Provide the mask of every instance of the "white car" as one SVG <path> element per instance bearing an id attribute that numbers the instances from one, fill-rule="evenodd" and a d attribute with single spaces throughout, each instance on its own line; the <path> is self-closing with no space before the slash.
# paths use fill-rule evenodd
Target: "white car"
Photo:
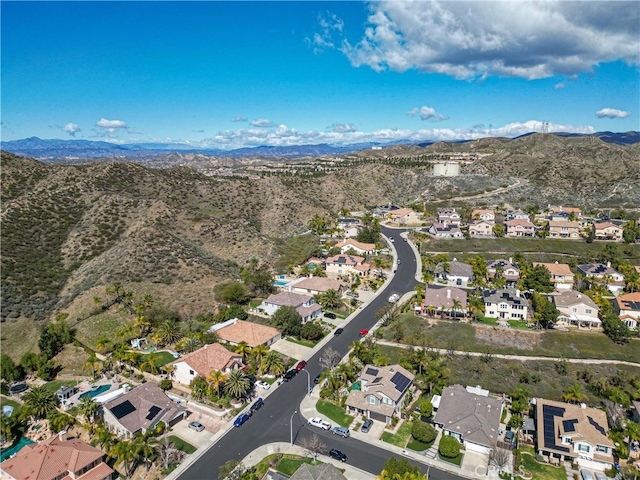
<path id="1" fill-rule="evenodd" d="M 270 384 L 266 382 L 259 380 L 258 379 L 255 383 L 256 386 L 265 390 L 271 389 L 270 388 Z"/>
<path id="2" fill-rule="evenodd" d="M 325 430 L 330 430 L 332 425 L 328 422 L 319 417 L 313 417 L 308 420 L 308 424 L 322 429 Z"/>

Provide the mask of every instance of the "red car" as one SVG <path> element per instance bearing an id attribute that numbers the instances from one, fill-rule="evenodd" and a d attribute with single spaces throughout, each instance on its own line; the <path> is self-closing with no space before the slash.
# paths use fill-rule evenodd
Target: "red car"
<path id="1" fill-rule="evenodd" d="M 360 331 L 360 335 L 362 336 L 366 336 L 369 332 L 369 330 L 365 329 L 364 329 Z"/>
<path id="2" fill-rule="evenodd" d="M 301 370 L 307 365 L 307 362 L 303 360 L 301 360 L 296 366 L 296 370 L 300 371 Z"/>

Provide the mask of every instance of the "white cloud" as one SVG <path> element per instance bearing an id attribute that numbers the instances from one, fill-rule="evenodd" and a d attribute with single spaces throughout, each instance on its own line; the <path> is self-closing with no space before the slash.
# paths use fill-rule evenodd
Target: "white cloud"
<path id="1" fill-rule="evenodd" d="M 248 120 L 247 118 L 239 116 L 237 116 L 230 121 L 235 122 L 247 122 Z"/>
<path id="2" fill-rule="evenodd" d="M 266 128 L 273 127 L 274 123 L 270 120 L 266 119 L 257 119 L 251 122 L 250 121 L 250 125 L 255 127 Z"/>
<path id="3" fill-rule="evenodd" d="M 561 89 L 565 88 L 565 84 L 563 82 L 559 82 L 561 83 L 558 83 L 554 85 L 554 89 Z"/>
<path id="4" fill-rule="evenodd" d="M 437 112 L 433 107 L 423 106 L 419 108 L 416 107 L 408 112 L 407 111 L 407 115 L 412 116 L 419 115 L 422 121 L 428 120 L 432 122 L 436 122 L 448 120 L 450 118 Z"/>
<path id="5" fill-rule="evenodd" d="M 354 132 L 357 130 L 355 125 L 350 123 L 348 124 L 338 123 L 334 123 L 328 127 L 328 130 L 338 133 Z"/>
<path id="6" fill-rule="evenodd" d="M 640 35 L 640 10 L 635 2 L 572 2 L 551 0 L 543 2 L 503 1 L 497 2 L 394 0 L 370 2 L 368 21 L 362 39 L 353 45 L 344 39 L 341 48 L 354 66 L 368 66 L 377 71 L 391 70 L 401 72 L 412 69 L 430 73 L 441 73 L 461 79 L 480 78 L 493 75 L 531 79 L 544 78 L 559 74 L 568 76 L 592 71 L 592 67 L 600 63 L 621 59 L 636 66 L 640 57 L 638 39 Z"/>
<path id="7" fill-rule="evenodd" d="M 305 40 L 308 46 L 313 47 L 314 54 L 318 54 L 329 48 L 335 48 L 333 37 L 336 31 L 339 35 L 342 31 L 344 26 L 344 21 L 335 15 L 328 12 L 318 15 L 318 23 L 320 27 L 320 32 L 315 32 L 312 38 L 306 37 Z"/>
<path id="8" fill-rule="evenodd" d="M 96 124 L 96 126 L 100 127 L 109 132 L 113 133 L 117 130 L 122 129 L 127 130 L 128 128 L 127 124 L 123 121 L 119 120 L 108 120 L 102 117 Z"/>
<path id="9" fill-rule="evenodd" d="M 628 111 L 623 111 L 618 109 L 608 108 L 603 108 L 594 114 L 599 118 L 625 118 L 632 113 Z"/>
<path id="10" fill-rule="evenodd" d="M 62 130 L 68 133 L 72 136 L 75 136 L 76 133 L 81 131 L 81 130 L 78 125 L 70 122 L 71 123 L 68 123 L 62 127 Z"/>

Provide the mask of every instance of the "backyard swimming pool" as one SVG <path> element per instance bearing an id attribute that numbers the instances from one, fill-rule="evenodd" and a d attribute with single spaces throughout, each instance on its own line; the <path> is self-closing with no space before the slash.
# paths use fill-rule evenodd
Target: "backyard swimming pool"
<path id="1" fill-rule="evenodd" d="M 6 449 L 0 451 L 0 462 L 4 461 L 12 456 L 22 449 L 25 445 L 33 444 L 34 442 L 25 437 L 21 437 L 17 443 Z"/>
<path id="2" fill-rule="evenodd" d="M 272 283 L 276 286 L 284 287 L 284 286 L 288 285 L 289 282 L 288 281 L 276 280 Z"/>
<path id="3" fill-rule="evenodd" d="M 94 386 L 93 386 L 91 390 L 81 394 L 78 399 L 86 398 L 84 397 L 92 398 L 103 393 L 107 391 L 111 388 L 111 385 L 107 384 L 106 385 Z"/>

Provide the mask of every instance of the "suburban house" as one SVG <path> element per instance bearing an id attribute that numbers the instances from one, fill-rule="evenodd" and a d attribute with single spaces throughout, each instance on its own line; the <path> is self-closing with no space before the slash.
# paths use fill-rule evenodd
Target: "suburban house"
<path id="1" fill-rule="evenodd" d="M 547 228 L 550 238 L 577 239 L 581 239 L 580 231 L 581 225 L 578 221 L 558 220 L 550 220 L 547 224 Z"/>
<path id="2" fill-rule="evenodd" d="M 464 234 L 457 225 L 453 225 L 446 222 L 444 223 L 435 223 L 430 226 L 428 232 L 438 238 L 464 238 Z"/>
<path id="3" fill-rule="evenodd" d="M 375 252 L 375 244 L 363 243 L 351 238 L 349 238 L 344 241 L 337 244 L 336 247 L 340 249 L 343 254 L 352 250 L 359 255 L 373 255 Z"/>
<path id="4" fill-rule="evenodd" d="M 495 211 L 492 209 L 474 209 L 472 212 L 472 219 L 477 220 L 482 220 L 491 223 L 495 223 Z"/>
<path id="5" fill-rule="evenodd" d="M 574 275 L 568 264 L 554 262 L 556 263 L 547 263 L 533 262 L 533 267 L 541 265 L 545 267 L 551 274 L 551 280 L 554 284 L 556 291 L 561 291 L 572 290 L 574 286 Z"/>
<path id="6" fill-rule="evenodd" d="M 619 295 L 625 287 L 624 276 L 611 267 L 608 261 L 606 265 L 598 263 L 596 264 L 586 264 L 577 266 L 578 270 L 583 274 L 584 278 L 582 279 L 580 287 L 590 288 L 591 284 L 603 284 L 615 296 Z"/>
<path id="7" fill-rule="evenodd" d="M 337 226 L 341 231 L 340 236 L 351 237 L 355 237 L 359 232 L 359 230 L 362 225 L 360 220 L 352 218 L 337 218 Z"/>
<path id="8" fill-rule="evenodd" d="M 331 278 L 311 276 L 313 277 L 306 277 L 297 279 L 290 283 L 291 291 L 297 293 L 316 296 L 315 295 L 327 292 L 329 290 L 335 290 L 341 295 L 347 289 L 348 285 L 340 280 Z"/>
<path id="9" fill-rule="evenodd" d="M 263 301 L 258 308 L 270 316 L 274 314 L 280 307 L 287 306 L 294 307 L 298 313 L 302 318 L 303 323 L 305 323 L 319 317 L 322 312 L 322 307 L 318 304 L 316 304 L 313 296 L 305 295 L 288 291 L 275 294 L 273 294 Z"/>
<path id="10" fill-rule="evenodd" d="M 608 426 L 606 413 L 602 410 L 588 407 L 584 404 L 576 405 L 537 398 L 535 402 L 536 430 L 537 434 L 536 447 L 538 454 L 578 464 L 582 468 L 588 468 L 602 471 L 611 468 L 614 461 L 613 457 L 614 445 L 607 435 Z"/>
<path id="11" fill-rule="evenodd" d="M 615 224 L 610 221 L 601 221 L 599 222 L 594 222 L 592 227 L 593 231 L 594 239 L 598 240 L 619 241 L 623 241 L 623 228 Z"/>
<path id="12" fill-rule="evenodd" d="M 506 215 L 505 217 L 507 221 L 516 220 L 528 220 L 530 219 L 529 214 L 526 213 L 521 210 L 508 210 Z"/>
<path id="13" fill-rule="evenodd" d="M 556 307 L 560 312 L 558 317 L 558 321 L 568 325 L 575 325 L 580 327 L 601 328 L 601 321 L 598 316 L 599 312 L 599 308 L 591 298 L 587 295 L 574 290 L 568 290 L 552 297 Z"/>
<path id="14" fill-rule="evenodd" d="M 518 218 L 505 222 L 506 230 L 505 235 L 509 237 L 530 237 L 534 236 L 535 232 L 535 225 L 528 219 L 522 219 Z"/>
<path id="15" fill-rule="evenodd" d="M 569 220 L 569 217 L 572 216 L 578 219 L 582 218 L 582 212 L 580 208 L 574 207 L 567 207 L 548 205 L 549 217 L 550 220 Z"/>
<path id="16" fill-rule="evenodd" d="M 177 423 L 186 416 L 187 410 L 185 406 L 171 400 L 155 383 L 147 382 L 132 389 L 115 399 L 103 404 L 103 412 L 104 422 L 109 429 L 117 435 L 129 438 L 137 432 L 145 433 L 148 429 L 153 429 L 161 422 L 170 427 Z"/>
<path id="17" fill-rule="evenodd" d="M 515 289 L 499 289 L 497 290 L 484 290 L 483 295 L 483 299 L 485 307 L 485 316 L 502 320 L 515 320 L 526 321 L 530 315 L 530 308 L 528 300 L 523 296 L 519 290 Z"/>
<path id="18" fill-rule="evenodd" d="M 244 341 L 248 346 L 252 348 L 259 345 L 269 346 L 281 339 L 281 332 L 275 328 L 269 326 L 242 320 L 235 318 L 225 322 L 213 325 L 207 332 L 215 332 L 219 341 L 233 345 L 237 345 Z"/>
<path id="19" fill-rule="evenodd" d="M 459 262 L 455 259 L 453 261 L 444 263 L 439 263 L 435 266 L 433 274 L 438 282 L 446 284 L 450 286 L 458 286 L 467 287 L 471 283 L 473 276 L 473 270 L 470 264 Z"/>
<path id="20" fill-rule="evenodd" d="M 467 292 L 459 288 L 448 286 L 427 285 L 425 291 L 423 300 L 420 306 L 415 309 L 422 315 L 433 315 L 437 313 L 442 314 L 444 313 L 456 316 L 466 316 L 468 311 L 467 306 Z M 458 308 L 454 308 L 454 301 L 459 302 Z"/>
<path id="21" fill-rule="evenodd" d="M 370 266 L 363 257 L 346 254 L 339 254 L 326 259 L 326 274 L 333 277 L 350 275 L 359 276 L 367 276 L 370 270 Z"/>
<path id="22" fill-rule="evenodd" d="M 359 389 L 355 388 L 350 391 L 346 401 L 346 409 L 348 414 L 364 415 L 369 418 L 383 422 L 388 425 L 392 423 L 392 417 L 400 415 L 405 396 L 412 386 L 415 376 L 399 365 L 394 365 L 379 367 L 367 364 L 363 369 L 358 378 Z"/>
<path id="23" fill-rule="evenodd" d="M 469 223 L 468 229 L 470 237 L 475 237 L 490 238 L 494 237 L 493 228 L 495 226 L 495 222 L 483 220 L 474 220 Z"/>
<path id="24" fill-rule="evenodd" d="M 520 278 L 520 269 L 513 263 L 510 257 L 509 260 L 497 259 L 487 261 L 487 273 L 490 278 L 494 278 L 498 275 L 505 279 L 507 286 L 514 287 L 517 282 Z"/>
<path id="25" fill-rule="evenodd" d="M 441 223 L 449 224 L 457 226 L 460 226 L 461 218 L 458 212 L 457 213 L 454 207 L 453 209 L 447 209 L 438 211 L 438 222 Z"/>
<path id="26" fill-rule="evenodd" d="M 230 351 L 219 343 L 205 345 L 201 348 L 173 362 L 172 380 L 183 385 L 189 385 L 196 375 L 206 379 L 211 372 L 219 370 L 225 373 L 229 373 L 234 370 L 242 369 L 244 366 L 242 355 Z"/>
<path id="27" fill-rule="evenodd" d="M 0 479 L 23 480 L 110 480 L 115 477 L 114 472 L 103 460 L 104 453 L 98 449 L 76 438 L 66 438 L 66 431 L 63 431 L 40 443 L 26 445 L 13 456 L 0 464 Z"/>
<path id="28" fill-rule="evenodd" d="M 615 312 L 626 325 L 631 329 L 638 329 L 640 322 L 640 292 L 634 292 L 617 297 L 614 303 Z"/>
<path id="29" fill-rule="evenodd" d="M 434 418 L 434 423 L 443 429 L 443 434 L 455 437 L 467 450 L 487 454 L 496 447 L 499 435 L 500 420 L 503 407 L 502 400 L 476 393 L 472 393 L 460 385 L 452 385 L 444 388 L 440 397 L 437 411 Z M 472 389 L 476 392 L 487 392 L 480 389 Z"/>
<path id="30" fill-rule="evenodd" d="M 289 480 L 346 480 L 347 478 L 339 468 L 329 463 L 323 463 L 316 465 L 311 465 L 307 463 L 302 463 L 292 476 L 289 477 Z M 280 479 L 285 477 L 276 477 Z"/>
<path id="31" fill-rule="evenodd" d="M 419 213 L 411 209 L 407 208 L 399 208 L 388 213 L 392 220 L 400 224 L 405 225 L 421 225 L 422 221 Z"/>

